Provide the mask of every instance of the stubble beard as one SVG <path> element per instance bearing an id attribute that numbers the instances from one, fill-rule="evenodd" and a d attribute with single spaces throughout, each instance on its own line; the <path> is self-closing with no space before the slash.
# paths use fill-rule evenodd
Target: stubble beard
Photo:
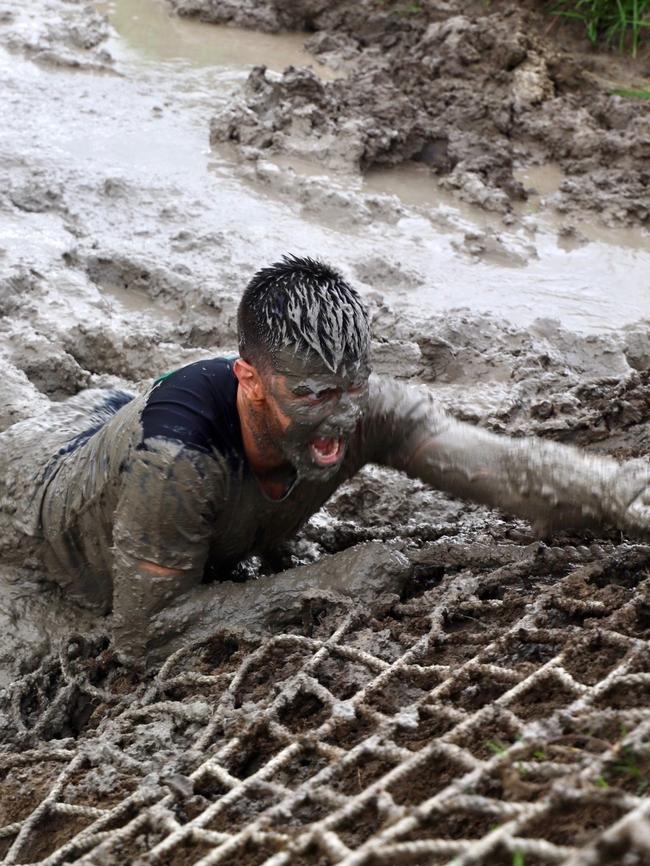
<path id="1" fill-rule="evenodd" d="M 325 482 L 334 477 L 340 469 L 340 463 L 329 466 L 319 466 L 312 459 L 310 448 L 310 441 L 317 436 L 322 424 L 311 427 L 303 427 L 292 422 L 284 431 L 273 415 L 267 410 L 261 419 L 258 429 L 259 442 L 262 446 L 267 448 L 271 447 L 296 473 L 297 480 L 306 480 L 316 482 Z"/>

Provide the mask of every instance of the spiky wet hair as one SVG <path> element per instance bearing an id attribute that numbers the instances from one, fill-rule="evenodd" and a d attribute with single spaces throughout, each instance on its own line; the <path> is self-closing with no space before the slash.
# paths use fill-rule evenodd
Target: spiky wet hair
<path id="1" fill-rule="evenodd" d="M 282 348 L 293 346 L 298 353 L 315 352 L 330 370 L 336 371 L 344 360 L 359 360 L 367 356 L 370 339 L 368 314 L 358 294 L 336 270 L 321 262 L 310 258 L 285 255 L 282 260 L 257 272 L 246 287 L 238 308 L 239 351 L 242 358 L 254 364 L 272 363 L 275 352 Z"/>

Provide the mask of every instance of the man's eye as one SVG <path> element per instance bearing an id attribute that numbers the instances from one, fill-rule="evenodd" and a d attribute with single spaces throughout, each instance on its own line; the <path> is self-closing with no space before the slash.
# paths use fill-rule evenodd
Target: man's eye
<path id="1" fill-rule="evenodd" d="M 315 403 L 322 403 L 334 398 L 337 393 L 335 390 L 325 390 L 315 393 L 311 393 L 308 398 L 310 402 Z"/>
<path id="2" fill-rule="evenodd" d="M 318 392 L 314 392 L 308 389 L 297 388 L 293 393 L 302 399 L 305 399 L 313 403 L 320 403 L 337 397 L 339 393 L 337 389 L 326 389 Z"/>
<path id="3" fill-rule="evenodd" d="M 323 392 L 314 392 L 309 389 L 305 388 L 298 388 L 293 391 L 295 396 L 303 400 L 313 403 L 320 403 L 323 399 Z"/>

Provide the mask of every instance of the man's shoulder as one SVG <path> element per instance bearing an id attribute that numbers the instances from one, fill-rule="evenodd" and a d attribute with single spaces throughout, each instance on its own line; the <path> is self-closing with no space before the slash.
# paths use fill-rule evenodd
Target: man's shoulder
<path id="1" fill-rule="evenodd" d="M 141 415 L 142 431 L 142 447 L 147 447 L 146 442 L 153 439 L 165 439 L 180 443 L 189 449 L 209 454 L 219 453 L 231 460 L 239 461 L 243 452 L 239 420 L 236 403 L 237 393 L 237 381 L 233 369 L 234 359 L 221 357 L 198 361 L 161 376 L 147 396 Z"/>
<path id="2" fill-rule="evenodd" d="M 203 359 L 165 373 L 159 376 L 154 382 L 154 390 L 160 386 L 185 383 L 202 390 L 219 387 L 227 391 L 232 389 L 236 392 L 237 382 L 233 369 L 236 356 L 222 356 L 213 358 Z"/>

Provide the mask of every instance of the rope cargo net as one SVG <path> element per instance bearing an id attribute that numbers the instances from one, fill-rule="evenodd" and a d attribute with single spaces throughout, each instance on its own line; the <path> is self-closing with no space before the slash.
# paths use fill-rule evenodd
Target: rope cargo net
<path id="1" fill-rule="evenodd" d="M 220 866 L 352 866 L 465 864 L 531 866 L 546 864 L 648 866 L 650 856 L 650 547 L 630 544 L 583 547 L 495 544 L 486 567 L 484 552 L 443 539 L 421 551 L 413 589 L 400 600 L 388 596 L 372 611 L 312 600 L 296 630 L 259 639 L 225 632 L 173 654 L 154 678 L 140 684 L 113 661 L 105 638 L 71 636 L 59 652 L 13 683 L 0 701 L 5 731 L 13 732 L 0 753 L 0 849 L 5 864 L 139 864 Z M 443 572 L 451 550 L 464 564 L 452 575 Z"/>

